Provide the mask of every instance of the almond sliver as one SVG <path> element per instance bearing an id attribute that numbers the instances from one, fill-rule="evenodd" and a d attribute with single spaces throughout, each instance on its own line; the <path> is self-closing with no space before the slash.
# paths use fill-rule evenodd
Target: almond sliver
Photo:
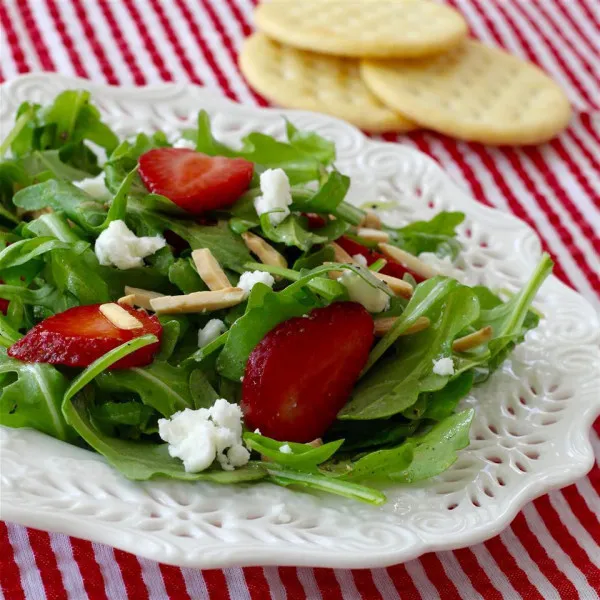
<path id="1" fill-rule="evenodd" d="M 352 264 L 356 262 L 349 253 L 344 250 L 340 245 L 335 242 L 332 242 L 328 245 L 334 250 L 334 258 L 335 262 L 342 263 L 348 263 Z"/>
<path id="2" fill-rule="evenodd" d="M 163 296 L 156 298 L 150 300 L 151 308 L 158 314 L 200 313 L 217 310 L 230 307 L 238 304 L 243 301 L 245 293 L 241 288 L 232 287 L 219 290 L 195 292 L 187 295 L 171 296 Z"/>
<path id="3" fill-rule="evenodd" d="M 116 303 L 108 303 L 106 304 L 102 304 L 99 308 L 100 312 L 116 327 L 123 330 L 131 330 L 144 327 L 143 326 L 142 322 L 132 315 L 120 305 Z"/>
<path id="4" fill-rule="evenodd" d="M 375 325 L 374 332 L 377 337 L 383 337 L 392 327 L 399 317 L 385 317 L 374 320 Z M 404 336 L 414 334 L 428 328 L 430 324 L 429 318 L 425 317 L 419 317 L 412 326 L 399 335 Z"/>
<path id="5" fill-rule="evenodd" d="M 231 284 L 222 268 L 213 255 L 209 248 L 193 250 L 192 255 L 192 259 L 201 278 L 212 291 L 228 288 L 230 288 Z"/>
<path id="6" fill-rule="evenodd" d="M 377 242 L 386 242 L 390 239 L 390 235 L 386 232 L 372 228 L 362 227 L 357 229 L 357 235 L 362 238 L 368 241 Z"/>
<path id="7" fill-rule="evenodd" d="M 387 257 L 403 265 L 409 269 L 427 279 L 435 276 L 438 274 L 428 265 L 413 255 L 395 246 L 384 243 L 379 243 L 379 247 L 382 253 Z"/>
<path id="8" fill-rule="evenodd" d="M 376 272 L 373 272 L 373 275 L 388 285 L 395 295 L 400 296 L 406 298 L 410 298 L 413 292 L 413 288 L 411 284 L 401 279 L 380 273 Z"/>
<path id="9" fill-rule="evenodd" d="M 377 214 L 371 210 L 367 210 L 365 215 L 360 225 L 361 227 L 378 230 L 381 229 L 382 224 L 381 220 Z"/>
<path id="10" fill-rule="evenodd" d="M 133 295 L 133 304 L 147 310 L 152 310 L 151 300 L 163 296 L 163 294 L 156 292 L 135 287 L 125 286 L 125 299 Z"/>
<path id="11" fill-rule="evenodd" d="M 287 262 L 284 256 L 281 254 L 260 237 L 250 232 L 243 232 L 242 237 L 248 249 L 259 258 L 263 264 L 287 268 Z"/>
<path id="12" fill-rule="evenodd" d="M 493 334 L 493 330 L 491 326 L 487 326 L 475 332 L 458 339 L 453 342 L 452 349 L 457 352 L 463 352 L 476 347 L 490 340 Z"/>

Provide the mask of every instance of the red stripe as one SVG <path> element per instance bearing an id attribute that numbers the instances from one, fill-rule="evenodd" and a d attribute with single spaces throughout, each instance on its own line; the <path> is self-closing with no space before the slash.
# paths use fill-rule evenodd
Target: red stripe
<path id="1" fill-rule="evenodd" d="M 356 586 L 361 598 L 372 600 L 380 599 L 383 600 L 383 598 L 376 586 L 374 582 L 372 571 L 368 569 L 355 569 L 351 571 Z"/>
<path id="2" fill-rule="evenodd" d="M 569 9 L 569 7 L 564 5 L 562 0 L 557 0 L 554 4 L 559 11 L 575 31 L 576 36 L 579 37 L 594 54 L 597 54 L 600 49 L 600 46 L 596 47 L 593 42 L 593 39 L 589 38 L 583 28 L 581 28 L 579 24 L 573 16 Z M 570 0 L 571 4 L 572 6 L 572 0 Z"/>
<path id="3" fill-rule="evenodd" d="M 403 564 L 399 564 L 386 569 L 396 589 L 402 600 L 421 600 L 422 597 L 419 591 L 415 585 L 412 578 L 407 571 L 405 566 Z"/>
<path id="4" fill-rule="evenodd" d="M 197 85 L 202 85 L 202 81 L 195 71 L 186 53 L 172 27 L 170 21 L 167 17 L 159 0 L 149 0 L 151 6 L 157 16 L 169 42 L 173 48 L 176 55 L 191 82 Z"/>
<path id="5" fill-rule="evenodd" d="M 56 600 L 63 599 L 67 600 L 67 593 L 63 583 L 62 576 L 57 564 L 56 558 L 51 546 L 49 533 L 38 530 L 28 528 L 27 531 L 29 542 L 35 558 L 35 562 L 40 574 L 45 590 L 47 600 Z"/>
<path id="6" fill-rule="evenodd" d="M 28 65 L 24 54 L 20 45 L 19 39 L 12 25 L 12 21 L 2 1 L 0 1 L 0 24 L 6 33 L 6 39 L 10 47 L 11 55 L 19 73 L 25 73 L 29 71 L 29 65 Z"/>
<path id="7" fill-rule="evenodd" d="M 181 569 L 170 565 L 160 563 L 159 566 L 166 592 L 170 600 L 184 600 L 190 598 Z"/>
<path id="8" fill-rule="evenodd" d="M 78 54 L 74 48 L 73 42 L 70 36 L 56 4 L 55 0 L 44 0 L 48 9 L 52 19 L 61 39 L 63 45 L 67 52 L 70 61 L 76 73 L 79 77 L 88 78 L 88 74 L 82 64 Z"/>
<path id="9" fill-rule="evenodd" d="M 245 567 L 243 571 L 247 587 L 252 600 L 263 600 L 271 596 L 270 588 L 267 580 L 265 576 L 263 568 L 259 567 Z"/>
<path id="10" fill-rule="evenodd" d="M 90 45 L 97 59 L 103 73 L 108 83 L 112 85 L 118 85 L 120 82 L 113 69 L 102 46 L 99 42 L 94 29 L 91 25 L 87 16 L 86 10 L 82 3 L 82 0 L 72 0 L 73 7 L 82 27 L 84 34 Z"/>
<path id="11" fill-rule="evenodd" d="M 435 586 L 441 597 L 445 600 L 461 600 L 461 597 L 456 587 L 447 574 L 441 562 L 435 553 L 426 553 L 418 559 L 423 567 L 431 583 Z"/>
<path id="12" fill-rule="evenodd" d="M 229 593 L 223 570 L 211 569 L 202 571 L 200 576 L 203 577 L 208 591 L 210 600 L 222 600 L 229 599 Z"/>
<path id="13" fill-rule="evenodd" d="M 509 552 L 499 536 L 497 536 L 485 542 L 485 546 L 492 556 L 500 569 L 504 572 L 514 589 L 519 593 L 521 597 L 530 600 L 538 599 L 544 600 L 539 592 L 529 579 L 526 573 L 517 563 L 513 557 Z M 512 528 L 515 534 L 513 523 Z"/>
<path id="14" fill-rule="evenodd" d="M 88 541 L 77 538 L 71 537 L 69 541 L 71 545 L 73 556 L 81 574 L 85 590 L 90 600 L 108 600 L 105 588 L 105 581 L 95 555 L 92 544 Z"/>
<path id="15" fill-rule="evenodd" d="M 242 32 L 244 36 L 249 36 L 253 30 L 249 23 L 246 20 L 235 0 L 225 0 L 230 9 L 232 14 L 236 20 L 240 25 Z"/>
<path id="16" fill-rule="evenodd" d="M 173 82 L 173 77 L 171 73 L 168 69 L 162 57 L 158 52 L 152 39 L 149 34 L 147 29 L 133 1 L 131 0 L 123 0 L 123 3 L 128 11 L 139 34 L 143 44 L 158 72 L 160 77 L 165 81 Z"/>
<path id="17" fill-rule="evenodd" d="M 594 24 L 597 30 L 600 30 L 600 20 L 596 18 L 595 12 L 591 10 L 587 4 L 586 0 L 582 0 L 579 2 L 577 2 L 577 6 L 585 12 L 585 18 L 590 21 Z"/>
<path id="18" fill-rule="evenodd" d="M 110 7 L 110 3 L 105 0 L 98 0 L 98 4 L 106 20 L 112 35 L 118 48 L 120 53 L 133 77 L 134 81 L 136 85 L 145 85 L 147 80 L 145 76 L 142 72 L 123 35 L 120 28 L 117 24 L 113 13 Z"/>
<path id="19" fill-rule="evenodd" d="M 314 568 L 314 575 L 324 600 L 343 600 L 343 598 L 340 587 L 334 572 L 332 569 L 320 568 Z"/>
<path id="20" fill-rule="evenodd" d="M 307 598 L 303 587 L 299 580 L 297 570 L 295 567 L 278 567 L 278 573 L 282 583 L 286 591 L 286 596 L 287 600 L 303 600 Z"/>
<path id="21" fill-rule="evenodd" d="M 474 553 L 469 548 L 464 548 L 453 551 L 454 556 L 458 561 L 462 569 L 477 592 L 486 600 L 502 600 L 502 594 L 496 589 L 485 571 L 480 565 L 478 560 Z"/>
<path id="22" fill-rule="evenodd" d="M 8 534 L 8 528 L 4 522 L 0 520 L 0 547 L 3 549 L 0 553 L 0 589 L 6 598 L 12 600 L 25 600 L 25 594 L 22 587 L 19 568 L 14 558 L 14 552 Z"/>
<path id="23" fill-rule="evenodd" d="M 597 568 L 590 560 L 585 550 L 581 547 L 576 538 L 571 534 L 550 502 L 548 494 L 537 499 L 534 504 L 538 512 L 552 536 L 564 552 L 568 554 L 574 564 L 585 576 L 593 589 L 600 589 L 600 574 Z"/>
<path id="24" fill-rule="evenodd" d="M 584 499 L 575 485 L 572 485 L 561 490 L 563 496 L 569 505 L 575 517 L 587 531 L 595 542 L 600 544 L 600 515 L 593 513 L 588 506 Z"/>
<path id="25" fill-rule="evenodd" d="M 520 512 L 514 520 L 511 526 L 514 532 L 519 538 L 525 549 L 536 565 L 549 581 L 563 597 L 577 597 L 577 592 L 573 584 L 563 572 L 558 569 L 555 561 L 550 557 L 545 549 L 528 525 L 522 512 Z"/>
<path id="26" fill-rule="evenodd" d="M 15 4 L 21 15 L 24 22 L 24 27 L 27 32 L 34 47 L 34 49 L 42 66 L 43 70 L 50 71 L 57 71 L 49 52 L 42 37 L 36 21 L 32 14 L 29 4 L 29 0 L 21 0 Z"/>
<path id="27" fill-rule="evenodd" d="M 600 145 L 600 137 L 594 128 L 595 123 L 591 116 L 594 113 L 584 112 L 583 113 L 579 113 L 578 118 L 584 130 Z M 590 152 L 583 142 L 581 140 L 581 146 L 582 151 L 586 157 L 595 167 L 596 171 L 600 172 L 600 162 L 594 153 Z M 575 128 L 571 128 L 572 135 L 575 135 L 573 129 Z"/>
<path id="28" fill-rule="evenodd" d="M 143 600 L 149 598 L 148 591 L 142 576 L 141 566 L 136 556 L 118 549 L 114 549 L 114 553 L 115 559 L 119 567 L 127 594 L 127 597 L 131 600 Z"/>

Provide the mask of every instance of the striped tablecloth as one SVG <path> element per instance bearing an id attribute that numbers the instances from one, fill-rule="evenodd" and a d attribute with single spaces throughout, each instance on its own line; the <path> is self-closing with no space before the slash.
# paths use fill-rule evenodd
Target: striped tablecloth
<path id="1" fill-rule="evenodd" d="M 410 562 L 385 569 L 355 570 L 261 567 L 203 571 L 166 566 L 98 544 L 0 522 L 0 583 L 4 599 L 183 599 L 187 598 L 284 599 L 436 599 L 507 599 L 598 598 L 600 587 L 600 470 L 597 464 L 588 477 L 565 489 L 547 495 L 526 506 L 508 529 L 486 543 L 452 552 L 431 553 Z M 569 130 L 542 148 L 491 148 L 456 141 L 429 133 L 415 133 L 398 139 L 433 156 L 480 201 L 513 212 L 535 228 L 555 259 L 557 275 L 600 307 L 600 0 L 448 0 L 469 20 L 472 35 L 540 65 L 566 89 L 576 111 Z M 0 0 L 0 80 L 31 71 L 55 71 L 117 85 L 141 85 L 165 81 L 186 81 L 219 87 L 230 98 L 253 105 L 267 105 L 266 101 L 251 90 L 240 75 L 235 62 L 242 39 L 252 31 L 252 0 Z M 599 421 L 592 435 L 596 456 L 600 459 Z"/>

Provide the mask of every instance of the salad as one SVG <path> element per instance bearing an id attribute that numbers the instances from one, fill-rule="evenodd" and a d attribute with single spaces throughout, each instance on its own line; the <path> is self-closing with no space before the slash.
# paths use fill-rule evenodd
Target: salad
<path id="1" fill-rule="evenodd" d="M 29 427 L 64 441 L 95 450 L 126 477 L 139 481 L 157 477 L 234 484 L 259 480 L 324 491 L 375 504 L 386 502 L 380 484 L 417 482 L 444 472 L 468 444 L 473 410 L 457 408 L 473 387 L 486 380 L 541 317 L 530 305 L 553 265 L 546 254 L 520 293 L 501 296 L 486 287 L 465 285 L 422 260 L 435 255 L 449 263 L 462 251 L 455 232 L 465 215 L 449 211 L 399 228 L 386 226 L 369 206 L 364 210 L 344 201 L 351 181 L 335 168 L 335 147 L 330 141 L 286 122 L 287 142 L 256 132 L 248 134 L 235 149 L 214 139 L 208 114 L 201 110 L 195 127 L 173 141 L 160 131 L 122 140 L 104 123 L 85 90 L 61 92 L 48 106 L 24 103 L 0 147 L 0 421 L 9 427 Z"/>

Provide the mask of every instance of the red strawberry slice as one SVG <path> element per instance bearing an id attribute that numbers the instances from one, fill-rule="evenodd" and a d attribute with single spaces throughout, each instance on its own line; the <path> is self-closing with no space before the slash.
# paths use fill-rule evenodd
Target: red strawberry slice
<path id="1" fill-rule="evenodd" d="M 148 151 L 139 158 L 139 173 L 147 189 L 151 192 L 164 195 L 181 208 L 193 214 L 199 214 L 207 211 L 231 206 L 249 187 L 253 172 L 253 163 L 240 158 L 212 157 L 190 149 L 180 148 L 159 148 Z"/>
<path id="2" fill-rule="evenodd" d="M 281 441 L 308 442 L 322 436 L 335 419 L 338 412 L 344 406 L 359 375 L 366 362 L 374 338 L 372 318 L 361 304 L 343 302 L 312 310 L 308 317 L 294 318 L 282 323 L 268 333 L 254 349 L 249 358 L 243 382 L 241 404 L 247 428 L 259 428 L 262 434 Z"/>
<path id="3" fill-rule="evenodd" d="M 109 369 L 120 369 L 144 366 L 152 362 L 154 355 L 159 349 L 162 332 L 162 327 L 157 317 L 124 305 L 123 308 L 143 323 L 143 327 L 131 330 L 124 330 L 117 327 L 99 311 L 100 304 L 74 307 L 46 319 L 30 330 L 27 334 L 8 349 L 8 355 L 25 362 L 37 362 L 66 365 L 72 367 L 86 367 L 101 356 L 125 342 L 145 334 L 154 334 L 159 338 L 159 342 L 144 347 L 113 364 Z"/>
<path id="4" fill-rule="evenodd" d="M 5 315 L 7 314 L 9 303 L 9 301 L 5 299 L 1 298 L 0 299 L 0 312 Z M 0 284 L 4 284 L 4 281 L 0 279 Z"/>
<path id="5" fill-rule="evenodd" d="M 322 216 L 318 214 L 314 213 L 301 213 L 306 217 L 308 221 L 308 225 L 309 229 L 319 229 L 323 227 L 327 224 L 327 220 Z"/>
<path id="6" fill-rule="evenodd" d="M 383 259 L 387 261 L 386 265 L 381 269 L 380 273 L 402 279 L 407 272 L 415 279 L 417 283 L 424 281 L 424 277 L 401 264 L 394 261 L 379 252 L 372 250 L 346 236 L 343 236 L 334 241 L 346 251 L 346 252 L 352 256 L 359 254 L 365 257 L 369 266 L 379 259 Z"/>

